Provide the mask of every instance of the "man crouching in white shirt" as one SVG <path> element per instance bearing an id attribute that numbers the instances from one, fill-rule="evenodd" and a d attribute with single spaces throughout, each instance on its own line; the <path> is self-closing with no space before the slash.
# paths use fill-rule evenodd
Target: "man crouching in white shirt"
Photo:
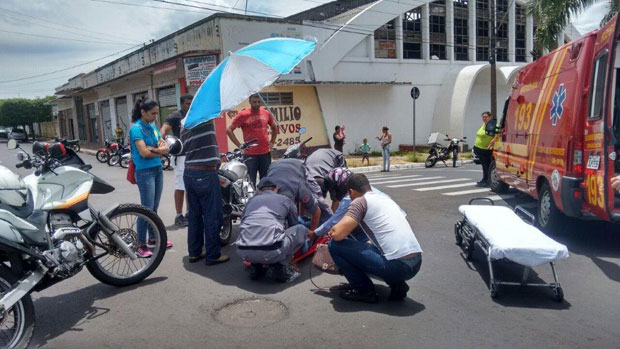
<path id="1" fill-rule="evenodd" d="M 350 284 L 350 288 L 341 292 L 340 296 L 347 300 L 371 303 L 376 303 L 378 299 L 374 286 L 368 274 L 374 275 L 384 280 L 391 287 L 390 300 L 401 300 L 406 297 L 409 287 L 405 281 L 411 279 L 419 272 L 422 259 L 422 250 L 402 210 L 390 197 L 384 194 L 372 192 L 368 179 L 362 174 L 353 174 L 346 184 L 352 201 L 347 212 L 340 222 L 333 227 L 328 234 L 332 239 L 329 245 L 329 251 L 334 261 Z M 347 237 L 359 225 L 373 244 L 363 243 Z"/>

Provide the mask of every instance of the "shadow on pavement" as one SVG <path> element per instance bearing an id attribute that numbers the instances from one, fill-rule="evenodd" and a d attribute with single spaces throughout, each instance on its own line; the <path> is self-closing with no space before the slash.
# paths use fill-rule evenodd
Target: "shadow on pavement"
<path id="1" fill-rule="evenodd" d="M 145 280 L 134 285 L 120 288 L 100 283 L 68 293 L 52 297 L 45 297 L 37 298 L 34 302 L 36 318 L 36 326 L 31 345 L 38 347 L 45 345 L 49 341 L 69 331 L 83 331 L 79 326 L 85 321 L 91 320 L 110 313 L 110 309 L 94 307 L 93 304 L 96 300 L 106 299 L 127 292 L 159 282 L 165 281 L 168 277 L 153 277 Z"/>
<path id="2" fill-rule="evenodd" d="M 379 304 L 369 304 L 349 301 L 340 298 L 339 291 L 330 291 L 326 290 L 316 291 L 315 294 L 330 298 L 335 311 L 343 313 L 361 312 L 359 311 L 381 313 L 386 315 L 404 317 L 413 316 L 425 310 L 426 309 L 424 305 L 415 301 L 410 298 L 406 298 L 401 301 L 391 301 L 387 300 L 390 290 L 387 286 L 375 284 L 375 288 L 379 297 Z M 412 294 L 413 290 L 409 292 Z"/>

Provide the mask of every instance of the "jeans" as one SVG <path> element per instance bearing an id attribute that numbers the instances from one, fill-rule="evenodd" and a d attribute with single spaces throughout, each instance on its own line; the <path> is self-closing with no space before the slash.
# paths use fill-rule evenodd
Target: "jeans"
<path id="1" fill-rule="evenodd" d="M 390 147 L 391 146 L 387 145 L 382 148 L 383 164 L 383 170 L 385 171 L 389 171 L 390 167 Z"/>
<path id="2" fill-rule="evenodd" d="M 184 180 L 188 201 L 188 252 L 190 256 L 200 256 L 204 245 L 206 249 L 206 260 L 215 260 L 221 257 L 219 236 L 223 222 L 222 199 L 217 171 L 199 170 L 192 170 L 186 168 L 184 174 Z"/>
<path id="3" fill-rule="evenodd" d="M 156 167 L 148 168 L 147 169 L 135 170 L 135 178 L 139 190 L 141 205 L 149 208 L 156 212 L 157 212 L 162 193 L 163 181 L 163 173 L 161 165 Z M 147 226 L 148 224 L 149 238 L 154 239 L 152 228 L 145 220 L 138 218 L 137 226 L 138 238 L 139 242 L 142 244 L 146 243 L 146 234 Z"/>
<path id="4" fill-rule="evenodd" d="M 256 186 L 257 171 L 261 179 L 267 176 L 268 170 L 271 163 L 271 153 L 267 153 L 260 155 L 249 155 L 244 157 L 244 161 L 248 169 L 248 173 L 253 184 Z"/>
<path id="5" fill-rule="evenodd" d="M 386 260 L 376 246 L 354 240 L 353 238 L 347 238 L 340 241 L 331 240 L 329 244 L 329 251 L 335 263 L 340 269 L 347 280 L 352 287 L 363 293 L 374 292 L 374 285 L 367 274 L 372 274 L 382 279 L 390 286 L 394 286 L 399 285 L 412 278 L 419 272 L 421 264 L 421 254 L 409 259 Z"/>
<path id="6" fill-rule="evenodd" d="M 474 147 L 474 152 L 479 159 L 481 163 L 483 170 L 483 177 L 481 181 L 484 182 L 488 182 L 488 178 L 490 165 L 492 160 L 492 150 L 477 148 L 479 147 Z"/>

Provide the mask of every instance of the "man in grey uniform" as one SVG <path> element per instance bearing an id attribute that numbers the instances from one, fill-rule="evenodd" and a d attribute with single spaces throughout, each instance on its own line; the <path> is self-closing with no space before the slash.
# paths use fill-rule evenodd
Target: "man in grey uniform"
<path id="1" fill-rule="evenodd" d="M 317 200 L 324 214 L 328 212 L 330 217 L 338 206 L 338 202 L 332 196 L 332 206 L 330 207 L 325 199 L 326 191 L 323 182 L 324 177 L 332 170 L 336 168 L 346 168 L 346 162 L 342 153 L 334 149 L 328 148 L 323 148 L 315 150 L 306 160 L 305 163 L 308 172 L 311 188 L 318 196 Z M 326 220 L 322 218 L 322 222 Z"/>
<path id="2" fill-rule="evenodd" d="M 293 271 L 288 264 L 294 254 L 303 244 L 308 230 L 297 221 L 297 209 L 294 202 L 286 196 L 278 194 L 278 187 L 267 177 L 260 180 L 258 187 L 259 194 L 250 199 L 246 206 L 241 220 L 240 233 L 236 243 L 238 247 L 238 253 L 241 258 L 251 263 L 250 276 L 253 281 L 261 277 L 264 271 L 263 264 L 271 264 L 274 280 L 281 282 L 291 282 L 299 276 L 298 272 Z"/>
<path id="3" fill-rule="evenodd" d="M 312 190 L 305 165 L 299 159 L 281 159 L 272 163 L 269 168 L 267 177 L 278 187 L 279 193 L 286 196 L 298 205 L 301 205 L 304 210 L 312 215 L 310 230 L 314 230 L 320 224 L 322 210 L 318 205 L 316 195 Z"/>

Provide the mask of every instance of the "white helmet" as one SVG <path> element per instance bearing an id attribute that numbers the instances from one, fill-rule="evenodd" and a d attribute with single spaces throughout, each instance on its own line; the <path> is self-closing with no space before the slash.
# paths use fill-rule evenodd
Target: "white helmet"
<path id="1" fill-rule="evenodd" d="M 22 195 L 19 191 L 23 189 L 24 187 L 20 176 L 7 168 L 1 165 L 0 166 L 0 203 L 7 204 L 11 206 L 20 206 L 24 204 L 26 200 L 24 195 Z"/>

